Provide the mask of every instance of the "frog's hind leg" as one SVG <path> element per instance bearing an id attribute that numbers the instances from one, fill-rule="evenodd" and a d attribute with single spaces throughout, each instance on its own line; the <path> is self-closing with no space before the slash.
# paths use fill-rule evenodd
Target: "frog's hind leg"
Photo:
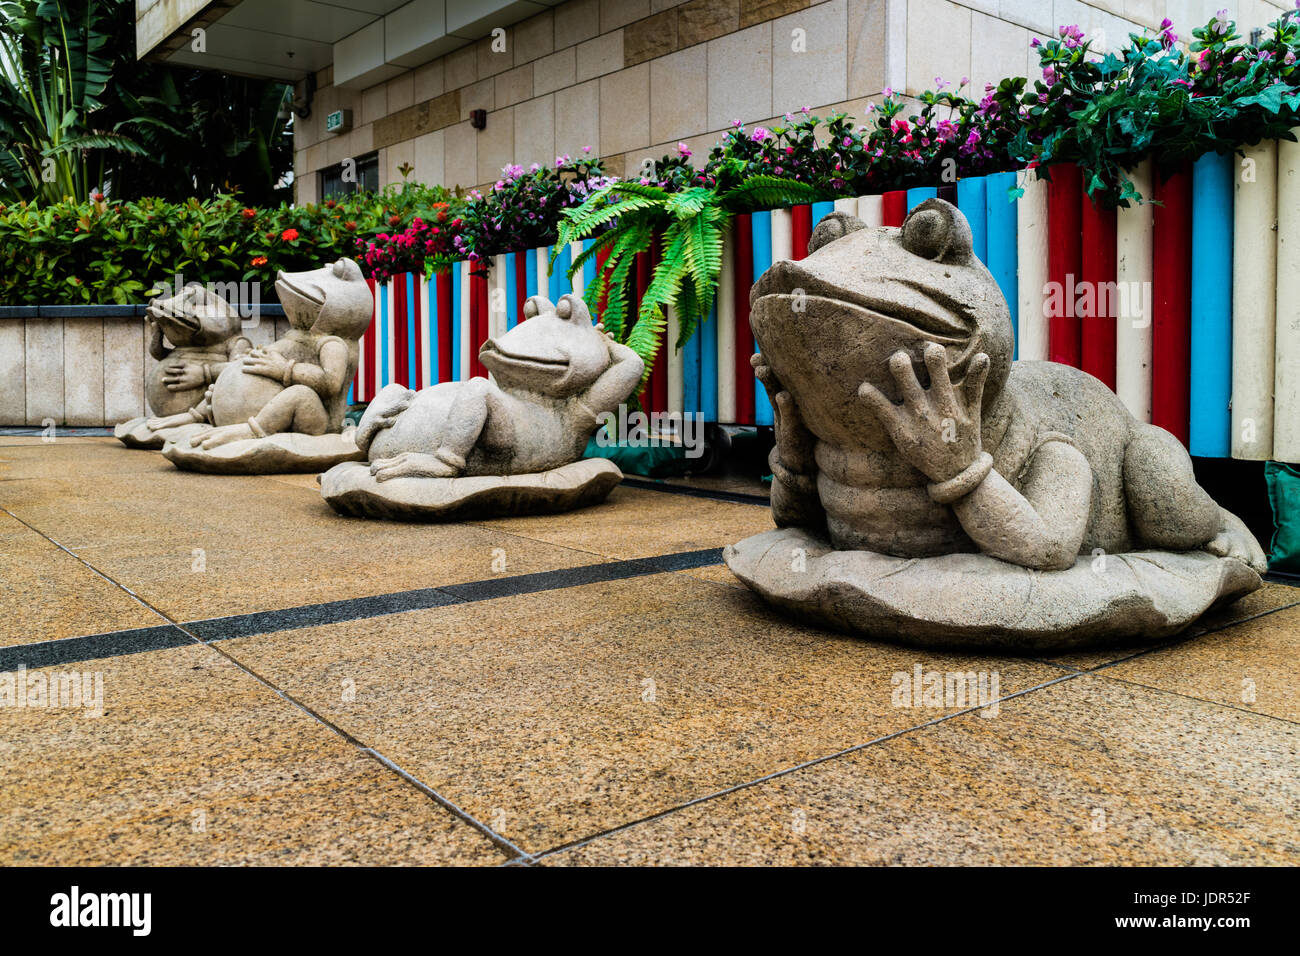
<path id="1" fill-rule="evenodd" d="M 1150 425 L 1140 424 L 1135 427 L 1125 452 L 1123 471 L 1124 485 L 1129 521 L 1139 547 L 1184 551 L 1206 548 L 1227 528 L 1226 514 L 1196 481 L 1190 457 L 1181 443 L 1169 431 Z"/>
<path id="2" fill-rule="evenodd" d="M 368 452 L 371 443 L 378 432 L 393 425 L 397 417 L 409 407 L 417 392 L 395 382 L 384 387 L 367 407 L 358 424 L 355 437 L 356 444 L 364 452 Z"/>
<path id="3" fill-rule="evenodd" d="M 245 423 L 237 423 L 216 428 L 202 436 L 201 447 L 207 450 L 235 441 L 264 437 L 283 432 L 293 432 L 311 435 L 323 435 L 328 429 L 328 416 L 318 394 L 307 385 L 293 385 L 276 394 L 260 411 Z"/>

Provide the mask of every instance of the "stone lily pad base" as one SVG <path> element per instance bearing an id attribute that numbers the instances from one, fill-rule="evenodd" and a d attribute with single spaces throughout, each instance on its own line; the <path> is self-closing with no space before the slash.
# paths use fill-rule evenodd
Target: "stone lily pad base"
<path id="1" fill-rule="evenodd" d="M 349 428 L 343 432 L 314 436 L 297 433 L 278 433 L 266 437 L 235 441 L 208 450 L 190 445 L 189 439 L 201 426 L 187 426 L 170 432 L 161 453 L 180 469 L 215 474 L 271 474 L 320 472 L 345 462 L 364 460 L 365 456 L 355 443 L 355 429 Z"/>
<path id="2" fill-rule="evenodd" d="M 607 459 L 583 459 L 546 472 L 504 476 L 480 476 L 445 478 L 394 478 L 381 482 L 372 477 L 367 463 L 346 463 L 334 467 L 320 477 L 322 496 L 339 514 L 407 521 L 450 521 L 487 517 L 557 513 L 601 502 L 623 478 L 621 470 Z"/>
<path id="3" fill-rule="evenodd" d="M 187 426 L 156 431 L 149 428 L 146 423 L 151 416 L 143 416 L 119 424 L 114 427 L 114 437 L 130 448 L 153 450 L 161 450 L 168 439 L 178 437 Z"/>
<path id="4" fill-rule="evenodd" d="M 1147 640 L 1176 634 L 1213 606 L 1228 603 L 1260 587 L 1261 577 L 1241 561 L 1200 552 L 1143 551 L 1105 556 L 1104 563 L 1083 555 L 1070 570 L 1035 572 L 982 554 L 956 554 L 923 559 L 908 559 L 862 551 L 833 551 L 828 542 L 797 528 L 762 532 L 725 548 L 724 558 L 732 573 L 769 603 L 797 617 L 890 642 L 938 648 L 993 649 L 1028 652 L 1119 643 L 1137 637 Z"/>

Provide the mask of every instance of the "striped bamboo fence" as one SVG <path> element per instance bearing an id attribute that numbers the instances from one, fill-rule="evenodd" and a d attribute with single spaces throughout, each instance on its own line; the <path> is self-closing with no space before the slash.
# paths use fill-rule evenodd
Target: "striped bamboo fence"
<path id="1" fill-rule="evenodd" d="M 857 215 L 869 225 L 899 226 L 909 208 L 934 194 L 955 201 L 971 224 L 975 253 L 990 270 L 1010 305 L 1019 359 L 1048 359 L 1081 367 L 1113 388 L 1137 418 L 1166 427 L 1199 456 L 1299 461 L 1300 446 L 1300 145 L 1269 143 L 1245 149 L 1246 157 L 1208 155 L 1165 180 L 1155 177 L 1147 163 L 1132 172 L 1139 190 L 1160 202 L 1111 212 L 1093 207 L 1075 167 L 1053 166 L 1051 183 L 1011 172 L 964 179 L 953 188 L 922 188 L 735 216 L 726 242 L 715 308 L 682 349 L 664 348 L 651 371 L 641 400 L 648 411 L 699 413 L 709 422 L 771 425 L 772 409 L 748 362 L 755 348 L 749 322 L 749 286 L 778 258 L 802 259 L 813 226 L 833 209 Z M 368 401 L 385 385 L 395 381 L 414 388 L 486 374 L 476 358 L 481 343 L 520 322 L 527 297 L 582 292 L 601 266 L 591 261 L 572 283 L 565 274 L 583 243 L 561 250 L 554 273 L 547 274 L 551 247 L 496 256 L 489 277 L 471 276 L 468 262 L 432 279 L 404 274 L 375 284 L 375 320 L 362 342 L 362 364 L 354 388 L 354 401 Z M 639 294 L 646 288 L 655 263 L 647 253 L 634 270 Z M 676 342 L 677 317 L 669 314 L 668 343 Z M 1025 193 L 1013 202 L 1008 196 L 1018 179 Z"/>

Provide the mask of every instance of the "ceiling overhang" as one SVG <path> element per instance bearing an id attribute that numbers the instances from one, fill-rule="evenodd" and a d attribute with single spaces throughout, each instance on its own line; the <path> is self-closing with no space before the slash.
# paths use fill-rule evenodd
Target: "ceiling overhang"
<path id="1" fill-rule="evenodd" d="M 368 87 L 420 65 L 559 4 L 563 0 L 207 0 L 135 0 L 138 57 L 187 67 L 294 82 L 333 64 L 335 85 L 357 89 Z"/>

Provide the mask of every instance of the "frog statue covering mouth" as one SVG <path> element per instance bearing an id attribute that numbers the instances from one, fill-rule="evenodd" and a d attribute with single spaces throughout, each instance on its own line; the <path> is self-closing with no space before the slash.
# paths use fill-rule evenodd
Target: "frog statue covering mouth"
<path id="1" fill-rule="evenodd" d="M 1266 566 L 1262 550 L 1241 521 L 1218 506 L 1196 482 L 1186 450 L 1168 431 L 1136 421 L 1106 385 L 1078 369 L 1050 362 L 1012 362 L 1014 339 L 1007 305 L 993 277 L 973 253 L 969 224 L 953 205 L 935 198 L 915 206 L 900 228 L 872 228 L 841 212 L 824 217 L 812 235 L 806 260 L 776 262 L 753 287 L 751 321 L 760 350 L 753 362 L 775 409 L 772 515 L 778 528 L 728 547 L 725 558 L 736 575 L 774 605 L 832 626 L 913 644 L 1041 649 L 1164 636 L 1182 629 L 1206 610 L 1257 588 Z"/>

